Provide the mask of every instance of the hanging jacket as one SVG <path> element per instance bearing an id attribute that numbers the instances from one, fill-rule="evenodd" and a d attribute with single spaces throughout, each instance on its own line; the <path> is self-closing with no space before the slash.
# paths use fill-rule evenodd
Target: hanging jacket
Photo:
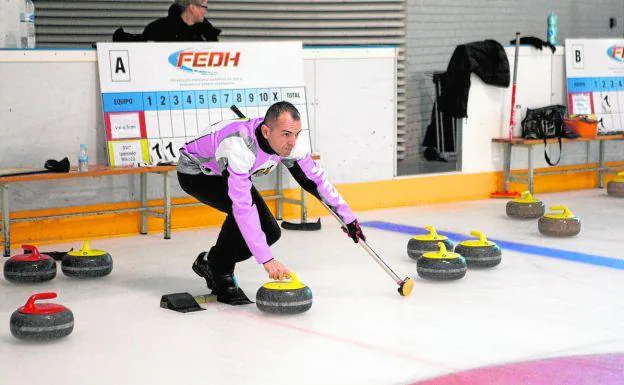
<path id="1" fill-rule="evenodd" d="M 184 145 L 180 151 L 177 169 L 179 173 L 195 175 L 202 173 L 209 175 L 219 175 L 227 178 L 228 194 L 232 202 L 232 212 L 239 228 L 251 252 L 259 263 L 264 263 L 272 258 L 265 234 L 261 228 L 257 209 L 253 204 L 251 193 L 252 177 L 269 174 L 281 162 L 286 166 L 291 174 L 301 187 L 325 203 L 346 223 L 352 223 L 356 217 L 343 199 L 326 177 L 324 170 L 314 161 L 303 143 L 304 137 L 300 137 L 290 155 L 284 158 L 275 153 L 261 133 L 260 126 L 264 123 L 263 118 L 230 120 L 217 123 L 200 134 L 198 138 Z"/>
<path id="2" fill-rule="evenodd" d="M 470 85 L 470 77 L 473 72 L 481 78 L 486 84 L 504 87 L 510 86 L 510 66 L 504 48 L 497 42 L 493 40 L 486 40 L 457 46 L 449 62 L 446 73 L 441 76 L 441 88 L 439 105 L 442 112 L 452 117 L 461 118 L 467 117 L 467 108 Z"/>

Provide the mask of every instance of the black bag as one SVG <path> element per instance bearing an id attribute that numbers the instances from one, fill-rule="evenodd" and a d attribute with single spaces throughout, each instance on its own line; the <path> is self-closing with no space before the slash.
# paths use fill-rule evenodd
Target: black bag
<path id="1" fill-rule="evenodd" d="M 567 136 L 564 130 L 564 119 L 566 107 L 562 105 L 553 105 L 534 109 L 527 109 L 526 117 L 522 121 L 522 137 L 526 139 L 543 139 L 545 147 L 544 153 L 546 161 L 549 165 L 553 166 L 559 163 L 561 159 L 561 155 L 562 145 L 561 138 Z M 547 152 L 547 138 L 558 138 L 559 148 L 559 159 L 553 164 Z"/>

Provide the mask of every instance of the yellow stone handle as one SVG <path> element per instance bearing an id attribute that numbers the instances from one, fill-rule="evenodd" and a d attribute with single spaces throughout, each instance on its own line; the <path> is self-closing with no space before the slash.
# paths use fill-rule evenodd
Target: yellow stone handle
<path id="1" fill-rule="evenodd" d="M 617 175 L 623 177 L 624 177 L 624 171 L 620 172 L 619 171 Z"/>
<path id="2" fill-rule="evenodd" d="M 300 285 L 301 283 L 298 277 L 295 273 L 291 271 L 290 274 L 291 281 L 295 284 L 296 284 Z"/>
<path id="3" fill-rule="evenodd" d="M 80 250 L 80 253 L 83 255 L 89 255 L 93 251 L 90 246 L 90 242 L 89 240 L 85 240 Z"/>
<path id="4" fill-rule="evenodd" d="M 524 202 L 530 202 L 534 201 L 534 198 L 530 192 L 530 191 L 526 190 L 528 191 L 523 191 L 521 194 L 520 200 Z"/>
<path id="5" fill-rule="evenodd" d="M 470 234 L 473 236 L 477 237 L 479 238 L 479 242 L 484 245 L 487 245 L 487 241 L 486 237 L 483 232 L 477 230 L 473 230 Z"/>
<path id="6" fill-rule="evenodd" d="M 438 237 L 438 235 L 434 226 L 427 225 L 429 226 L 425 226 L 425 229 L 429 231 L 429 235 L 431 235 L 433 237 Z"/>
<path id="7" fill-rule="evenodd" d="M 445 255 L 447 253 L 447 249 L 444 243 L 442 242 L 438 242 L 438 245 L 440 249 L 439 252 L 441 255 Z"/>
<path id="8" fill-rule="evenodd" d="M 562 216 L 565 218 L 570 218 L 574 216 L 567 206 L 561 205 L 557 205 L 555 206 L 551 206 L 550 209 L 553 210 L 558 211 L 562 211 Z"/>

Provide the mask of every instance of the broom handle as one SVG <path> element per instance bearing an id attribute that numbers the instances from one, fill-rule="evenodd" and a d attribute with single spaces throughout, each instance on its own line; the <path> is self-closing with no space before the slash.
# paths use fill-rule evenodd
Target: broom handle
<path id="1" fill-rule="evenodd" d="M 521 36 L 520 32 L 516 32 L 515 46 L 514 63 L 513 83 L 512 88 L 511 106 L 509 128 L 509 140 L 511 141 L 513 138 L 513 133 L 515 125 L 515 113 L 516 91 L 518 64 L 520 37 Z"/>
<path id="2" fill-rule="evenodd" d="M 361 245 L 368 253 L 386 272 L 390 276 L 391 276 L 396 283 L 401 284 L 404 280 L 399 277 L 383 260 L 363 239 L 359 239 L 357 243 Z M 346 228 L 346 225 L 342 219 L 332 210 L 328 207 L 326 203 L 321 200 L 319 200 L 322 204 L 334 217 L 338 221 L 341 226 Z"/>

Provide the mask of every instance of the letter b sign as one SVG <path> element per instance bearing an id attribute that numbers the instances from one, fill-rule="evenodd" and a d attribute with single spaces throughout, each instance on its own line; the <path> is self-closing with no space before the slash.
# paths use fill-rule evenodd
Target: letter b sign
<path id="1" fill-rule="evenodd" d="M 573 68 L 577 69 L 581 69 L 584 68 L 584 50 L 582 45 L 573 45 L 572 47 L 573 63 Z"/>

